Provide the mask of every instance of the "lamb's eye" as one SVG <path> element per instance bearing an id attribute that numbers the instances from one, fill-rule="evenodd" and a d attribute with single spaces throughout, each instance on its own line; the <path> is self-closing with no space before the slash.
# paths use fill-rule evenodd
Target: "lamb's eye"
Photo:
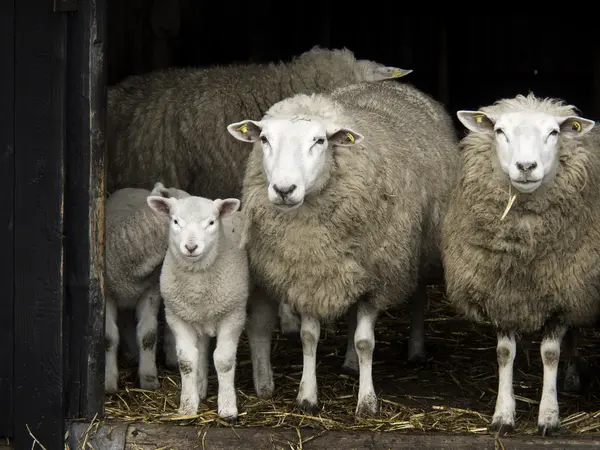
<path id="1" fill-rule="evenodd" d="M 174 219 L 173 222 L 175 225 L 178 225 L 179 223 L 177 219 Z"/>
<path id="2" fill-rule="evenodd" d="M 212 226 L 214 224 L 214 220 L 212 220 L 209 222 L 209 226 Z"/>
<path id="3" fill-rule="evenodd" d="M 320 145 L 324 143 L 324 139 L 322 138 L 316 140 L 316 144 L 319 144 Z"/>
<path id="4" fill-rule="evenodd" d="M 268 143 L 268 141 L 266 137 L 264 136 L 260 136 L 260 139 L 263 144 L 266 143 Z"/>
<path id="5" fill-rule="evenodd" d="M 496 129 L 495 132 L 497 136 L 505 135 L 504 134 L 504 133 L 502 129 Z"/>

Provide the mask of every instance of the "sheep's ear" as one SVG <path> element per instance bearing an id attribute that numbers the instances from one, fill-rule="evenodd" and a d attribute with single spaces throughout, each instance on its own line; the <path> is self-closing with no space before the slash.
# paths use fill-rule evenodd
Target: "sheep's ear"
<path id="1" fill-rule="evenodd" d="M 246 142 L 253 142 L 257 141 L 259 137 L 262 130 L 262 126 L 261 122 L 257 121 L 249 120 L 243 120 L 243 121 L 232 123 L 227 126 L 227 131 L 235 138 L 241 141 Z"/>
<path id="2" fill-rule="evenodd" d="M 572 137 L 581 136 L 587 133 L 592 130 L 595 125 L 595 122 L 591 120 L 577 116 L 570 116 L 562 118 L 557 118 L 559 125 L 560 125 L 561 135 L 568 137 Z"/>
<path id="3" fill-rule="evenodd" d="M 469 130 L 473 132 L 492 132 L 494 128 L 494 121 L 486 114 L 480 111 L 461 110 L 457 112 L 457 116 L 461 123 Z"/>
<path id="4" fill-rule="evenodd" d="M 218 211 L 220 218 L 224 218 L 230 216 L 236 212 L 239 208 L 241 204 L 240 200 L 233 198 L 228 198 L 223 200 L 219 199 L 214 200 L 214 203 Z"/>
<path id="5" fill-rule="evenodd" d="M 150 195 L 157 195 L 165 197 L 169 197 L 169 191 L 164 185 L 162 182 L 156 182 Z"/>
<path id="6" fill-rule="evenodd" d="M 409 74 L 414 70 L 410 69 L 405 69 L 389 66 L 381 66 L 374 69 L 372 77 L 373 77 L 373 81 L 385 80 L 399 78 L 403 77 Z"/>
<path id="7" fill-rule="evenodd" d="M 348 147 L 359 143 L 363 141 L 364 137 L 363 135 L 347 127 L 343 127 L 336 125 L 331 125 L 327 127 L 327 138 L 330 143 L 337 146 L 344 146 Z"/>
<path id="8" fill-rule="evenodd" d="M 147 202 L 150 207 L 159 214 L 170 215 L 171 209 L 176 203 L 178 199 L 172 198 L 167 198 L 162 196 L 156 195 L 152 195 L 147 197 Z"/>

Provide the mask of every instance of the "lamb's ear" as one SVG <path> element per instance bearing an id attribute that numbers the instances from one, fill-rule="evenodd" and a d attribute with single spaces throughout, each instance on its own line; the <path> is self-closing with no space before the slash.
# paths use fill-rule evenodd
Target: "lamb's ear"
<path id="1" fill-rule="evenodd" d="M 457 112 L 457 116 L 461 123 L 470 131 L 479 133 L 484 132 L 493 132 L 494 126 L 494 120 L 486 114 L 480 111 L 460 110 Z"/>
<path id="2" fill-rule="evenodd" d="M 170 215 L 171 209 L 176 203 L 178 199 L 172 198 L 168 198 L 161 196 L 155 195 L 151 195 L 147 197 L 147 202 L 150 207 L 159 214 Z"/>
<path id="3" fill-rule="evenodd" d="M 410 69 L 405 69 L 389 66 L 380 66 L 375 69 L 372 76 L 374 81 L 393 79 L 403 77 L 409 74 L 414 70 Z"/>
<path id="4" fill-rule="evenodd" d="M 219 213 L 219 218 L 225 218 L 235 213 L 239 208 L 241 204 L 240 200 L 233 198 L 228 198 L 223 200 L 219 199 L 214 200 L 214 203 Z"/>
<path id="5" fill-rule="evenodd" d="M 169 197 L 169 190 L 166 188 L 162 182 L 156 182 L 150 195 L 159 195 L 165 197 Z"/>
<path id="6" fill-rule="evenodd" d="M 561 135 L 568 137 L 572 137 L 581 136 L 587 133 L 592 130 L 595 125 L 595 122 L 591 120 L 577 116 L 570 116 L 566 117 L 557 117 L 557 120 L 560 126 Z"/>
<path id="7" fill-rule="evenodd" d="M 337 125 L 332 124 L 327 127 L 327 138 L 330 143 L 337 146 L 344 146 L 348 147 L 359 143 L 363 141 L 364 137 L 363 135 L 347 127 L 344 127 Z"/>
<path id="8" fill-rule="evenodd" d="M 246 142 L 253 142 L 257 141 L 262 130 L 262 125 L 260 121 L 248 120 L 243 120 L 243 121 L 232 123 L 227 126 L 227 131 L 235 138 L 241 141 Z"/>

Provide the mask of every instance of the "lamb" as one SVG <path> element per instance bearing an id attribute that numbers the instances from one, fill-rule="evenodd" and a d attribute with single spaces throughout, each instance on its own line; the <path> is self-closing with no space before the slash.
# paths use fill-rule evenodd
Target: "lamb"
<path id="1" fill-rule="evenodd" d="M 429 277 L 441 270 L 440 239 L 439 228 L 458 165 L 457 138 L 449 126 L 449 114 L 436 121 L 432 115 L 436 102 L 429 97 L 428 108 L 418 105 L 410 95 L 417 89 L 392 82 L 377 83 L 361 83 L 326 94 L 297 95 L 273 105 L 261 120 L 247 119 L 228 125 L 227 131 L 238 140 L 253 143 L 244 180 L 243 198 L 246 221 L 241 244 L 247 247 L 253 280 L 269 297 L 285 303 L 300 316 L 303 353 L 303 371 L 297 401 L 302 409 L 313 411 L 317 408 L 316 354 L 321 322 L 333 321 L 356 304 L 357 313 L 354 343 L 359 359 L 360 380 L 356 415 L 373 415 L 379 411 L 371 373 L 375 322 L 379 312 L 406 299 Z"/>
<path id="2" fill-rule="evenodd" d="M 359 81 L 373 81 L 403 77 L 413 71 L 383 65 L 372 61 L 356 59 L 353 53 L 347 49 L 329 50 L 316 47 L 287 62 L 275 64 L 253 64 L 222 66 L 203 68 L 173 68 L 147 74 L 131 76 L 108 90 L 107 154 L 107 188 L 109 192 L 122 187 L 148 187 L 157 176 L 168 185 L 176 186 L 191 193 L 211 198 L 240 197 L 249 148 L 229 138 L 224 126 L 234 120 L 241 112 L 249 116 L 260 116 L 274 103 L 296 93 L 327 92 L 337 87 Z"/>
<path id="3" fill-rule="evenodd" d="M 469 132 L 461 142 L 462 151 L 460 180 L 453 192 L 443 226 L 443 258 L 448 298 L 458 312 L 474 322 L 490 321 L 496 329 L 499 372 L 498 392 L 491 430 L 503 434 L 513 429 L 515 424 L 515 400 L 513 392 L 513 367 L 518 335 L 541 332 L 543 337 L 540 348 L 543 365 L 543 387 L 538 416 L 539 433 L 546 436 L 560 426 L 556 386 L 561 341 L 571 330 L 594 323 L 599 313 L 600 261 L 600 137 L 593 121 L 579 116 L 576 107 L 556 98 L 540 98 L 530 93 L 500 100 L 477 111 L 463 110 L 457 112 L 458 118 Z M 576 372 L 570 365 L 565 382 L 577 385 Z M 572 339 L 567 343 L 570 354 L 576 350 Z M 508 196 L 512 205 L 507 209 Z"/>
<path id="4" fill-rule="evenodd" d="M 213 355 L 215 368 L 218 376 L 218 414 L 227 421 L 234 421 L 238 414 L 234 381 L 238 342 L 245 325 L 247 304 L 251 286 L 246 252 L 239 245 L 240 229 L 235 234 L 234 216 L 241 204 L 240 200 L 233 198 L 211 200 L 203 197 L 192 196 L 180 199 L 151 196 L 146 200 L 152 209 L 171 220 L 167 251 L 160 276 L 160 291 L 164 300 L 166 321 L 174 336 L 182 383 L 179 411 L 182 415 L 196 414 L 200 399 L 206 398 L 208 382 L 208 348 L 211 337 L 217 337 L 217 344 Z"/>
<path id="5" fill-rule="evenodd" d="M 167 247 L 168 220 L 154 212 L 146 203 L 146 199 L 149 195 L 166 197 L 181 198 L 189 195 L 187 192 L 173 188 L 168 189 L 160 182 L 156 182 L 152 191 L 138 188 L 124 188 L 115 192 L 107 199 L 105 207 L 106 223 L 106 310 L 105 324 L 106 342 L 105 392 L 114 394 L 118 389 L 118 369 L 117 356 L 119 344 L 119 329 L 117 325 L 118 310 L 135 308 L 137 317 L 136 338 L 139 350 L 138 373 L 140 385 L 143 389 L 153 390 L 159 387 L 156 363 L 157 317 L 160 304 L 159 283 L 159 272 Z"/>

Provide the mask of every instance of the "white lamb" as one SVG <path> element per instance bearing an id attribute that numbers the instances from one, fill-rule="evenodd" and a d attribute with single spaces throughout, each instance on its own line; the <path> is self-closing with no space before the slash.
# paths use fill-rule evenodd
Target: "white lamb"
<path id="1" fill-rule="evenodd" d="M 158 388 L 156 360 L 157 317 L 160 304 L 159 283 L 160 268 L 167 248 L 168 221 L 148 207 L 146 199 L 149 195 L 179 198 L 189 196 L 187 192 L 173 188 L 168 189 L 158 181 L 152 191 L 138 188 L 126 188 L 116 191 L 107 199 L 105 208 L 106 222 L 106 316 L 105 320 L 106 338 L 105 392 L 114 394 L 118 389 L 118 369 L 117 356 L 120 338 L 117 323 L 117 311 L 136 308 L 137 324 L 135 333 L 139 352 L 138 374 L 141 388 L 152 390 Z"/>
<path id="2" fill-rule="evenodd" d="M 217 336 L 217 344 L 213 355 L 215 368 L 218 376 L 218 414 L 227 421 L 234 421 L 238 414 L 234 382 L 238 342 L 245 325 L 247 302 L 250 290 L 247 255 L 245 250 L 240 249 L 238 236 L 241 230 L 233 224 L 241 201 L 233 198 L 212 200 L 195 196 L 179 199 L 150 196 L 147 201 L 151 208 L 171 219 L 167 251 L 160 276 L 160 291 L 165 303 L 166 320 L 173 333 L 182 382 L 179 413 L 183 415 L 195 414 L 201 399 L 206 398 L 208 382 L 208 349 L 211 337 Z"/>

